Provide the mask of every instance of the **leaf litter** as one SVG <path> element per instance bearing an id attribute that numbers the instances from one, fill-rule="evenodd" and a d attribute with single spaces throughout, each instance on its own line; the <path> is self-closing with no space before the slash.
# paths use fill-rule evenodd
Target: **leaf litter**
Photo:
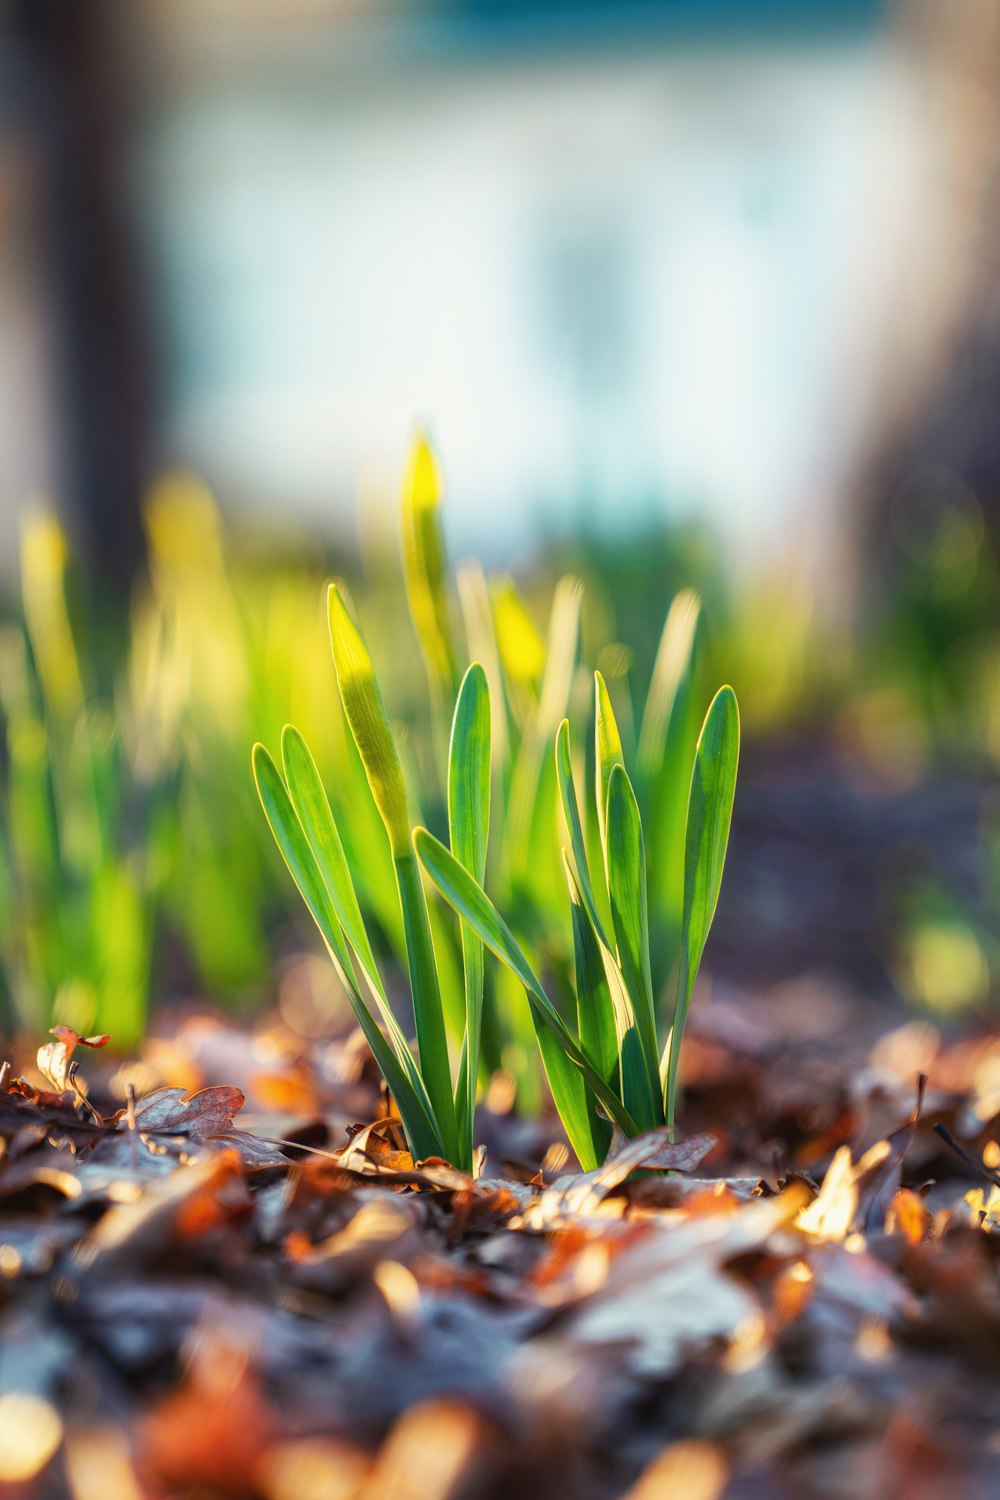
<path id="1" fill-rule="evenodd" d="M 986 1033 L 950 1043 L 903 1026 L 855 1053 L 747 1020 L 752 1007 L 724 997 L 702 1006 L 684 1071 L 686 1135 L 659 1127 L 630 1142 L 616 1137 L 603 1167 L 574 1172 L 554 1116 L 528 1127 L 503 1114 L 482 1119 L 492 1149 L 466 1173 L 437 1158 L 414 1161 L 364 1050 L 351 1038 L 304 1051 L 283 1031 L 184 1021 L 127 1064 L 63 1027 L 30 1067 L 0 1071 L 0 1495 L 145 1500 L 177 1495 L 296 1500 L 491 1500 L 531 1487 L 535 1500 L 754 1497 L 982 1496 L 994 1492 L 1000 1441 L 1000 1146 L 1000 1038 Z"/>

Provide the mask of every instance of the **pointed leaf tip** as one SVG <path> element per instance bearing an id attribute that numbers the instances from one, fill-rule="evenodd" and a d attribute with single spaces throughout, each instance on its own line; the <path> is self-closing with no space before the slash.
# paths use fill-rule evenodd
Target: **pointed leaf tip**
<path id="1" fill-rule="evenodd" d="M 343 708 L 375 801 L 388 834 L 394 857 L 409 853 L 409 826 L 407 802 L 401 767 L 371 658 L 361 636 L 349 614 L 337 584 L 331 582 L 328 593 L 328 607 L 330 638 Z"/>

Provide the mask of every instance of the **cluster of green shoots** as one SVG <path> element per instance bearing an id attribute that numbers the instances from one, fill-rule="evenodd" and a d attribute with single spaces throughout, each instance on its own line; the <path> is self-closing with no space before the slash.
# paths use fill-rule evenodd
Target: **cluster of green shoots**
<path id="1" fill-rule="evenodd" d="M 157 809 L 148 784 L 137 769 L 136 721 L 122 702 L 116 713 L 95 694 L 71 624 L 66 585 L 69 549 L 56 517 L 43 511 L 26 517 L 22 529 L 23 627 L 9 622 L 0 629 L 0 721 L 3 727 L 0 798 L 0 1023 L 35 1029 L 54 1016 L 87 1031 L 97 1017 L 123 1046 L 139 1041 L 144 1030 L 159 875 Z"/>
<path id="2" fill-rule="evenodd" d="M 505 725 L 485 663 L 472 662 L 457 686 L 445 767 L 447 844 L 414 823 L 401 757 L 368 650 L 337 585 L 327 592 L 330 639 L 344 716 L 388 844 L 418 1045 L 415 1054 L 391 1007 L 358 895 L 359 866 L 353 865 L 314 759 L 300 731 L 288 725 L 282 735 L 280 769 L 261 743 L 252 752 L 256 784 L 272 833 L 322 936 L 358 1022 L 387 1081 L 414 1156 L 437 1155 L 468 1169 L 472 1164 L 488 982 L 487 949 L 523 991 L 551 1092 L 575 1153 L 586 1168 L 604 1159 L 614 1125 L 630 1137 L 655 1125 L 674 1124 L 681 1039 L 696 977 L 718 899 L 729 832 L 739 750 L 739 723 L 735 695 L 725 686 L 713 698 L 689 758 L 670 738 L 684 702 L 696 610 L 687 598 L 672 615 L 639 738 L 640 782 L 649 807 L 671 817 L 681 857 L 672 861 L 679 892 L 679 931 L 670 946 L 676 979 L 672 1016 L 665 1038 L 658 1020 L 642 817 L 607 688 L 599 672 L 595 678 L 594 815 L 584 829 L 574 780 L 569 723 L 563 717 L 547 747 L 538 716 L 509 780 L 496 777 L 492 750 L 496 724 Z M 499 885 L 510 902 L 519 889 L 509 876 L 520 838 L 533 861 L 548 843 L 560 864 L 572 935 L 572 977 L 562 977 L 555 1002 L 525 949 L 553 953 L 548 913 L 520 913 L 519 923 L 534 939 L 520 942 L 486 890 L 492 796 L 498 785 L 504 794 Z M 411 607 L 432 682 L 443 699 L 455 658 L 441 644 L 449 639 L 443 545 L 437 525 L 436 492 L 411 482 L 404 498 L 404 554 Z M 461 921 L 461 1007 L 448 1003 L 446 938 L 420 869 Z M 550 756 L 569 845 L 560 851 L 556 808 L 542 799 L 542 760 Z M 502 1032 L 505 1020 L 498 987 L 492 992 Z M 650 746 L 660 747 L 660 763 L 651 763 Z M 572 646 L 562 677 L 572 673 Z"/>

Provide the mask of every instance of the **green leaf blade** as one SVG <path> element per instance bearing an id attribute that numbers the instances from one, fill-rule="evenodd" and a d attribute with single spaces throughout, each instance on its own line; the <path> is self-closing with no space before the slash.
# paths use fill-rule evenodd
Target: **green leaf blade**
<path id="1" fill-rule="evenodd" d="M 491 765 L 491 714 L 490 695 L 485 671 L 479 663 L 473 663 L 467 670 L 460 689 L 453 721 L 449 760 L 448 810 L 452 853 L 481 884 L 484 877 L 489 829 Z"/>
<path id="2" fill-rule="evenodd" d="M 287 725 L 282 734 L 282 762 L 287 790 L 300 824 L 309 842 L 340 924 L 349 943 L 354 950 L 367 980 L 374 993 L 385 1000 L 385 992 L 370 944 L 341 840 L 323 785 L 311 753 L 302 735 L 294 726 Z"/>
<path id="3" fill-rule="evenodd" d="M 533 1012 L 548 1026 L 574 1067 L 579 1070 L 609 1116 L 630 1136 L 638 1133 L 636 1122 L 584 1053 L 547 995 L 512 933 L 485 893 L 446 848 L 425 829 L 417 828 L 414 833 L 414 844 L 422 865 L 434 884 L 448 902 L 479 936 L 487 948 L 513 972 L 525 989 Z"/>
<path id="4" fill-rule="evenodd" d="M 582 899 L 576 879 L 564 850 L 563 859 L 570 894 L 573 928 L 578 1030 L 581 1046 L 610 1088 L 620 1091 L 620 1066 L 614 1008 L 600 943 Z M 591 1141 L 597 1160 L 603 1160 L 610 1142 L 610 1129 L 591 1108 L 589 1115 Z"/>
<path id="5" fill-rule="evenodd" d="M 740 748 L 740 725 L 737 701 L 731 686 L 719 689 L 709 708 L 698 740 L 689 798 L 685 852 L 684 893 L 680 957 L 673 1028 L 671 1033 L 666 1088 L 666 1117 L 673 1124 L 676 1101 L 676 1085 L 681 1039 L 694 984 L 718 902 L 730 830 Z"/>
<path id="6" fill-rule="evenodd" d="M 442 998 L 426 900 L 416 859 L 412 849 L 408 848 L 405 853 L 395 858 L 394 863 L 404 930 L 404 937 L 419 1052 L 420 1069 L 445 1147 L 445 1154 L 452 1163 L 459 1159 L 457 1126 Z"/>
<path id="7" fill-rule="evenodd" d="M 646 1074 L 654 1123 L 659 1123 L 660 1088 L 654 1005 L 650 970 L 648 917 L 644 844 L 638 806 L 627 772 L 621 763 L 611 767 L 608 786 L 606 854 L 610 902 L 620 968 L 630 999 Z"/>
<path id="8" fill-rule="evenodd" d="M 329 894 L 280 772 L 265 747 L 258 743 L 253 747 L 252 764 L 255 783 L 266 818 L 276 842 L 297 887 L 323 937 L 335 955 L 339 967 L 349 973 L 351 969 L 350 954 Z"/>
<path id="9" fill-rule="evenodd" d="M 344 711 L 361 759 L 374 799 L 387 831 L 394 858 L 409 852 L 409 823 L 406 794 L 400 762 L 372 662 L 361 636 L 349 615 L 337 584 L 331 584 L 328 593 L 328 613 L 331 644 Z"/>
<path id="10" fill-rule="evenodd" d="M 701 604 L 696 592 L 683 589 L 672 601 L 662 634 L 640 728 L 637 757 L 639 797 L 649 833 L 647 854 L 651 886 L 650 897 L 657 920 L 657 944 L 667 971 L 676 957 L 683 903 L 684 842 L 686 807 L 692 769 L 697 725 L 695 716 L 696 650 Z"/>
<path id="11" fill-rule="evenodd" d="M 556 735 L 555 756 L 557 776 L 563 811 L 570 839 L 570 843 L 580 895 L 595 932 L 603 945 L 610 950 L 611 944 L 596 903 L 587 855 L 585 840 L 573 777 L 569 722 L 564 718 Z"/>
<path id="12" fill-rule="evenodd" d="M 616 765 L 624 766 L 624 761 L 621 738 L 608 691 L 603 675 L 598 671 L 595 676 L 595 788 L 601 844 L 605 851 L 605 866 L 607 870 L 607 836 L 606 825 L 609 787 L 612 771 Z"/>
<path id="13" fill-rule="evenodd" d="M 484 668 L 476 662 L 467 671 L 460 689 L 453 722 L 449 756 L 449 782 L 448 791 L 449 835 L 452 853 L 480 885 L 485 877 L 490 811 L 491 755 L 491 709 L 488 682 Z M 469 1166 L 472 1158 L 475 1108 L 481 1040 L 485 964 L 482 941 L 464 922 L 461 931 L 466 1012 L 465 1041 L 455 1103 L 462 1148 Z"/>
<path id="14" fill-rule="evenodd" d="M 441 482 L 437 463 L 426 434 L 418 430 L 411 449 L 403 486 L 401 527 L 404 577 L 409 608 L 431 684 L 452 690 L 457 677 L 456 656 L 448 604 L 446 551 L 440 518 Z"/>
<path id="15" fill-rule="evenodd" d="M 363 1002 L 353 978 L 349 952 L 330 897 L 314 855 L 279 772 L 266 748 L 259 744 L 253 748 L 252 763 L 255 782 L 264 812 L 282 856 L 325 942 L 357 1020 L 397 1104 L 411 1148 L 418 1156 L 443 1155 L 445 1147 L 420 1080 L 413 1081 L 414 1068 L 412 1056 L 399 1034 L 408 1062 L 398 1055 Z"/>

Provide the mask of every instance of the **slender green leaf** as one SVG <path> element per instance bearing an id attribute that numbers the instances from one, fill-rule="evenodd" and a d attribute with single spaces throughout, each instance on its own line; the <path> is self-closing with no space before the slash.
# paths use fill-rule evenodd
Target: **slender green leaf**
<path id="1" fill-rule="evenodd" d="M 620 1060 L 621 1098 L 641 1130 L 649 1129 L 662 1122 L 661 1115 L 662 1104 L 656 1100 L 661 1090 L 652 1091 L 647 1061 L 623 978 L 617 964 L 605 959 L 605 967 L 615 1012 Z"/>
<path id="2" fill-rule="evenodd" d="M 417 1156 L 445 1155 L 445 1146 L 434 1120 L 427 1095 L 415 1086 L 407 1068 L 383 1034 L 358 992 L 351 968 L 350 957 L 331 898 L 277 767 L 263 745 L 254 746 L 252 759 L 255 782 L 264 812 L 283 858 L 325 942 L 357 1020 L 396 1101 L 411 1148 Z"/>
<path id="3" fill-rule="evenodd" d="M 375 801 L 388 833 L 394 860 L 409 853 L 409 823 L 406 795 L 401 767 L 371 659 L 361 637 L 348 613 L 336 584 L 331 584 L 328 593 L 330 637 L 343 707 Z"/>
<path id="4" fill-rule="evenodd" d="M 484 879 L 489 828 L 490 798 L 491 736 L 490 694 L 485 671 L 479 663 L 473 663 L 466 672 L 458 697 L 452 727 L 449 761 L 449 830 L 452 853 L 479 883 Z"/>
<path id="5" fill-rule="evenodd" d="M 620 1063 L 614 1006 L 605 969 L 601 945 L 582 899 L 574 872 L 564 851 L 563 858 L 572 907 L 578 1031 L 582 1049 L 591 1059 L 596 1069 L 612 1089 L 620 1092 Z M 598 1160 L 603 1160 L 610 1142 L 610 1129 L 591 1106 L 588 1112 L 592 1145 Z"/>
<path id="6" fill-rule="evenodd" d="M 328 945 L 334 953 L 338 969 L 350 976 L 352 969 L 349 950 L 328 890 L 279 770 L 265 747 L 258 743 L 252 749 L 252 765 L 257 791 L 267 820 L 287 866 L 309 910 Z"/>
<path id="7" fill-rule="evenodd" d="M 533 1003 L 529 992 L 529 1005 L 537 1044 L 553 1100 L 572 1147 L 584 1170 L 591 1170 L 601 1159 L 595 1146 L 595 1133 L 599 1135 L 600 1119 L 592 1118 L 593 1094 L 587 1088 L 584 1076 L 571 1060 L 560 1039 Z"/>
<path id="8" fill-rule="evenodd" d="M 503 669 L 509 680 L 520 688 L 533 689 L 544 673 L 546 662 L 546 647 L 531 615 L 519 594 L 512 578 L 508 574 L 491 579 L 491 610 L 496 643 Z"/>
<path id="9" fill-rule="evenodd" d="M 441 993 L 426 903 L 409 837 L 409 820 L 402 770 L 371 659 L 334 583 L 330 585 L 328 597 L 331 644 L 344 710 L 377 805 L 389 835 L 398 890 L 420 1058 L 420 1068 L 449 1159 L 457 1159 L 455 1111 Z"/>
<path id="10" fill-rule="evenodd" d="M 449 758 L 449 833 L 452 853 L 480 885 L 485 877 L 490 811 L 491 743 L 490 693 L 484 667 L 475 662 L 464 675 L 453 719 Z M 471 1165 L 482 1026 L 484 979 L 483 943 L 466 924 L 461 924 L 466 1009 L 465 1038 L 455 1102 L 465 1164 Z"/>
<path id="11" fill-rule="evenodd" d="M 310 845 L 344 933 L 355 953 L 374 996 L 385 1003 L 386 995 L 364 924 L 347 861 L 326 793 L 311 753 L 302 735 L 294 726 L 288 725 L 283 731 L 281 744 L 283 769 L 290 799 Z"/>
<path id="12" fill-rule="evenodd" d="M 680 960 L 674 1016 L 670 1042 L 666 1090 L 666 1118 L 673 1124 L 680 1047 L 693 987 L 717 905 L 730 829 L 739 756 L 740 728 L 737 701 L 731 686 L 719 689 L 708 710 L 697 745 L 688 806 Z"/>
<path id="13" fill-rule="evenodd" d="M 440 476 L 435 458 L 425 433 L 419 431 L 412 446 L 404 482 L 402 502 L 402 545 L 405 585 L 410 610 L 431 684 L 451 690 L 456 679 L 456 656 L 448 607 L 446 554 L 440 519 Z"/>
<path id="14" fill-rule="evenodd" d="M 578 805 L 573 781 L 568 721 L 563 721 L 556 739 L 556 765 L 564 813 L 569 831 L 576 872 L 577 892 L 598 944 L 612 1003 L 620 1062 L 622 1100 L 643 1129 L 657 1123 L 659 1087 L 652 1088 L 648 1058 L 637 1029 L 632 993 L 623 976 L 615 950 L 600 915 L 591 881 Z"/>
<path id="15" fill-rule="evenodd" d="M 424 1087 L 408 1044 L 388 1001 L 366 931 L 341 841 L 318 770 L 303 737 L 294 726 L 286 726 L 282 736 L 282 757 L 288 795 L 310 847 L 343 933 L 359 964 L 391 1043 L 414 1088 L 420 1093 Z"/>
<path id="16" fill-rule="evenodd" d="M 607 1113 L 630 1136 L 637 1132 L 637 1124 L 587 1057 L 546 994 L 515 938 L 485 893 L 443 845 L 423 828 L 414 831 L 414 843 L 422 864 L 438 890 L 498 958 L 509 967 L 523 985 L 533 1008 L 549 1026 L 568 1058 L 581 1073 Z"/>
<path id="17" fill-rule="evenodd" d="M 565 718 L 559 726 L 555 746 L 555 760 L 559 789 L 581 896 L 596 933 L 604 947 L 610 951 L 612 946 L 597 906 L 590 873 L 583 830 L 573 778 L 569 723 Z"/>
<path id="18" fill-rule="evenodd" d="M 637 760 L 639 798 L 648 835 L 647 858 L 650 883 L 650 900 L 657 917 L 657 947 L 664 970 L 668 973 L 675 961 L 683 903 L 685 818 L 696 739 L 695 648 L 700 611 L 699 597 L 691 590 L 683 590 L 673 599 L 662 634 L 640 730 Z"/>
<path id="19" fill-rule="evenodd" d="M 661 637 L 642 720 L 638 746 L 638 762 L 645 775 L 656 776 L 663 763 L 671 719 L 690 668 L 700 612 L 700 600 L 694 591 L 686 589 L 678 593 L 671 604 Z"/>
<path id="20" fill-rule="evenodd" d="M 458 1143 L 454 1096 L 452 1087 L 448 1045 L 440 987 L 426 901 L 415 856 L 411 848 L 394 859 L 403 924 L 421 1072 L 445 1146 L 445 1154 L 451 1162 L 458 1160 Z"/>
<path id="21" fill-rule="evenodd" d="M 598 670 L 595 674 L 595 774 L 598 823 L 602 847 L 605 852 L 605 870 L 607 875 L 607 837 L 606 826 L 609 783 L 614 765 L 624 765 L 621 740 L 611 702 L 603 675 Z"/>
<path id="22" fill-rule="evenodd" d="M 644 845 L 637 802 L 625 768 L 620 763 L 611 769 L 608 791 L 606 854 L 613 925 L 617 943 L 619 964 L 631 1000 L 653 1101 L 660 1097 L 655 1017 L 649 959 L 649 939 Z"/>
<path id="23" fill-rule="evenodd" d="M 462 957 L 460 924 L 456 925 L 452 913 L 445 903 L 429 899 L 427 906 L 430 928 L 446 1030 L 449 1040 L 449 1050 L 453 1055 L 456 1044 L 463 1045 L 466 1031 L 466 1008 L 464 970 Z"/>

